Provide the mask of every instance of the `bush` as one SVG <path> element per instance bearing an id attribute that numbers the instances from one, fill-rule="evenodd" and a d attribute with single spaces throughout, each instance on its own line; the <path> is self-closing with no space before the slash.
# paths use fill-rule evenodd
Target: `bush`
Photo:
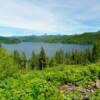
<path id="1" fill-rule="evenodd" d="M 0 48 L 0 80 L 4 80 L 5 78 L 13 76 L 13 74 L 17 73 L 18 70 L 17 69 L 16 65 L 14 63 L 12 56 L 9 54 L 7 52 L 4 48 Z"/>

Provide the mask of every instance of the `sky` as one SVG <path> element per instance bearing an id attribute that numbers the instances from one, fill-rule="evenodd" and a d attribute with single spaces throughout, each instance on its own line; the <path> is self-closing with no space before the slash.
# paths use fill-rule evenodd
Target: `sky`
<path id="1" fill-rule="evenodd" d="M 89 32 L 100 31 L 100 0 L 0 0 L 0 36 L 12 36 L 17 35 L 15 36 L 21 35 L 19 36 L 28 35 L 40 35 L 45 34 L 45 33 L 50 35 L 59 34 L 64 34 L 66 35 L 83 33 L 84 32 Z"/>

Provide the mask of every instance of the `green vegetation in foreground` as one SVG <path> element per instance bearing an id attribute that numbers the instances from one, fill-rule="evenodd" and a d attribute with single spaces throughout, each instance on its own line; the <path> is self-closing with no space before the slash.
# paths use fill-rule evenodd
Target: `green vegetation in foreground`
<path id="1" fill-rule="evenodd" d="M 99 100 L 100 98 L 100 81 L 97 85 L 98 80 L 100 80 L 100 47 L 99 44 L 94 44 L 92 50 L 88 50 L 81 52 L 76 51 L 71 53 L 71 55 L 69 55 L 65 53 L 61 50 L 57 51 L 53 58 L 49 58 L 47 57 L 44 49 L 42 47 L 39 55 L 36 55 L 33 51 L 32 56 L 28 61 L 24 52 L 23 51 L 21 55 L 15 50 L 13 54 L 8 53 L 1 45 L 0 48 L 0 100 L 81 100 L 79 99 L 88 100 Z M 67 85 L 70 84 L 73 86 L 78 87 L 81 89 L 71 90 L 67 90 L 63 92 L 62 91 L 61 86 Z M 91 82 L 96 83 L 91 89 L 89 89 L 91 85 L 89 86 L 90 81 Z M 87 90 L 87 86 L 88 88 L 88 93 Z M 63 90 L 65 89 L 64 87 Z"/>
<path id="2" fill-rule="evenodd" d="M 100 89 L 95 88 L 92 93 L 82 93 L 78 91 L 71 91 L 63 93 L 59 90 L 59 87 L 62 85 L 66 84 L 71 83 L 74 85 L 79 86 L 84 88 L 87 87 L 88 83 L 92 81 L 95 82 L 95 81 L 100 79 L 100 64 L 92 64 L 90 65 L 85 66 L 77 65 L 62 65 L 56 66 L 52 68 L 47 68 L 44 70 L 40 71 L 34 70 L 35 71 L 30 70 L 26 71 L 25 70 L 12 73 L 12 75 L 7 78 L 4 79 L 0 81 L 0 100 L 72 100 L 74 99 L 72 98 L 77 98 L 73 100 L 78 100 L 81 98 L 85 98 L 87 97 L 91 100 L 95 100 L 93 99 L 99 100 L 100 98 Z M 3 74 L 5 73 L 0 73 L 0 77 Z"/>

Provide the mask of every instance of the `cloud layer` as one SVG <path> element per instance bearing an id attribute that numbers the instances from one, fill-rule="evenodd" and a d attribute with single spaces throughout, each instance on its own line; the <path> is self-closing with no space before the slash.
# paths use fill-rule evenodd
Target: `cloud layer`
<path id="1" fill-rule="evenodd" d="M 32 32 L 46 33 L 51 34 L 51 33 L 62 34 L 70 34 L 83 32 L 90 31 L 98 31 L 100 28 L 100 6 L 100 0 L 0 0 L 0 36 L 3 33 L 9 35 L 7 34 L 13 35 L 18 34 L 18 31 L 20 34 L 24 34 L 27 33 L 32 34 Z M 10 28 L 9 32 L 5 31 L 5 30 L 9 28 Z M 22 31 L 21 29 L 22 27 Z"/>

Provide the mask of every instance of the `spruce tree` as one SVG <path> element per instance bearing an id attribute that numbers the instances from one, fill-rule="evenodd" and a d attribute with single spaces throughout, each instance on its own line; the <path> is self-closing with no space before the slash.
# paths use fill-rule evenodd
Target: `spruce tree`
<path id="1" fill-rule="evenodd" d="M 25 52 L 22 52 L 21 57 L 21 62 L 20 63 L 22 68 L 26 68 L 27 60 L 27 58 Z"/>
<path id="2" fill-rule="evenodd" d="M 49 65 L 50 67 L 54 67 L 56 64 L 55 57 L 51 57 L 51 59 L 49 61 Z"/>
<path id="3" fill-rule="evenodd" d="M 35 68 L 37 61 L 36 60 L 36 56 L 34 52 L 32 52 L 32 55 L 30 61 L 30 66 L 33 70 Z"/>
<path id="4" fill-rule="evenodd" d="M 1 43 L 0 45 L 0 49 L 2 47 Z"/>
<path id="5" fill-rule="evenodd" d="M 92 61 L 95 62 L 99 60 L 100 58 L 100 45 L 98 43 L 94 43 L 93 45 L 92 52 Z"/>
<path id="6" fill-rule="evenodd" d="M 20 59 L 20 55 L 18 51 L 16 50 L 14 50 L 13 55 L 14 61 L 19 67 Z"/>
<path id="7" fill-rule="evenodd" d="M 71 54 L 71 63 L 74 64 L 75 64 L 75 51 L 72 51 Z"/>
<path id="8" fill-rule="evenodd" d="M 39 66 L 40 70 L 41 70 L 47 66 L 47 60 L 45 51 L 43 47 L 42 46 L 39 56 Z"/>
<path id="9" fill-rule="evenodd" d="M 65 64 L 71 64 L 72 63 L 71 58 L 71 53 L 70 52 L 66 52 L 65 55 Z"/>
<path id="10" fill-rule="evenodd" d="M 61 64 L 65 63 L 65 54 L 63 50 L 61 48 L 60 50 L 56 51 L 55 55 L 55 59 L 57 64 Z"/>

